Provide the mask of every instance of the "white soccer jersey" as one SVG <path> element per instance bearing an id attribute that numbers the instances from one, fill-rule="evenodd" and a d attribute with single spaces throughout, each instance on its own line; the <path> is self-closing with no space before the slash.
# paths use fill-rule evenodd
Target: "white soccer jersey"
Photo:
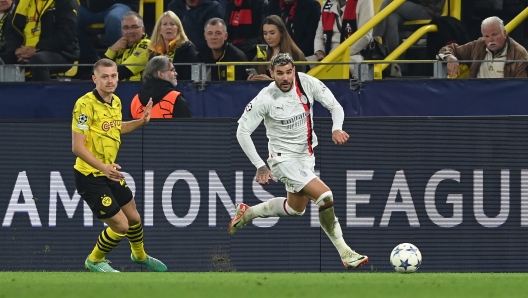
<path id="1" fill-rule="evenodd" d="M 318 143 L 313 128 L 313 106 L 314 100 L 319 102 L 332 113 L 333 125 L 332 131 L 337 129 L 341 130 L 344 117 L 343 109 L 329 89 L 320 80 L 303 73 L 298 73 L 303 88 L 308 98 L 302 95 L 296 81 L 294 87 L 288 92 L 284 92 L 273 82 L 262 90 L 246 107 L 244 112 L 239 121 L 237 136 L 242 148 L 253 164 L 258 168 L 265 164 L 258 155 L 252 142 L 246 143 L 243 135 L 250 135 L 259 125 L 263 119 L 267 131 L 269 155 L 278 161 L 288 158 L 299 158 L 313 154 L 313 149 Z"/>

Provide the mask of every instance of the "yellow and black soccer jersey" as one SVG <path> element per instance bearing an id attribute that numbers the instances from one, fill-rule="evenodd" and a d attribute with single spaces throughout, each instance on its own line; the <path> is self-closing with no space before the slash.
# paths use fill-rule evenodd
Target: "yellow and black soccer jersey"
<path id="1" fill-rule="evenodd" d="M 123 64 L 127 65 L 126 67 L 134 74 L 127 80 L 132 81 L 141 81 L 141 77 L 142 73 L 145 69 L 146 65 L 148 61 L 148 48 L 150 44 L 150 40 L 145 36 L 134 45 L 130 48 L 123 49 L 118 51 L 117 53 L 109 49 L 106 51 L 105 56 L 112 60 L 117 64 Z"/>
<path id="2" fill-rule="evenodd" d="M 96 89 L 78 99 L 74 107 L 72 118 L 72 131 L 87 135 L 85 145 L 90 152 L 99 160 L 105 164 L 111 164 L 115 162 L 121 142 L 120 138 L 122 126 L 122 108 L 120 99 L 114 94 L 111 104 L 106 103 L 99 94 Z M 78 157 L 75 164 L 74 168 L 85 175 L 94 174 L 94 176 L 104 176 L 104 173 L 93 167 Z"/>

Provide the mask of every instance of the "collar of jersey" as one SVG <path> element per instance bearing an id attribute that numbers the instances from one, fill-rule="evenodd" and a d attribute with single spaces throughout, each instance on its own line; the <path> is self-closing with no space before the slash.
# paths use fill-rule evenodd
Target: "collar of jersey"
<path id="1" fill-rule="evenodd" d="M 93 92 L 94 95 L 101 103 L 106 104 L 110 104 L 108 105 L 112 106 L 113 100 L 113 96 L 112 94 L 112 99 L 110 103 L 107 103 L 100 95 L 97 90 L 98 89 L 94 89 Z"/>

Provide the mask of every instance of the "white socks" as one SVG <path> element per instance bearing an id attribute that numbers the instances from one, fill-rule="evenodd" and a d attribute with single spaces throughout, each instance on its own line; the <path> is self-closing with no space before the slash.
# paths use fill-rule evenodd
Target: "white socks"
<path id="1" fill-rule="evenodd" d="M 286 201 L 287 199 L 283 197 L 277 197 L 251 207 L 249 209 L 244 215 L 244 220 L 248 222 L 258 217 L 274 217 L 289 216 L 285 209 Z"/>

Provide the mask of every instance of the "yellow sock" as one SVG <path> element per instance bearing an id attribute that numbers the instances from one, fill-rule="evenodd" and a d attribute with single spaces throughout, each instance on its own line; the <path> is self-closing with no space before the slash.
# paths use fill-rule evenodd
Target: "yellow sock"
<path id="1" fill-rule="evenodd" d="M 103 230 L 99 236 L 96 244 L 92 252 L 88 257 L 90 261 L 95 263 L 103 261 L 108 253 L 118 245 L 121 240 L 125 235 L 121 235 L 116 233 L 109 227 L 107 229 Z"/>
<path id="2" fill-rule="evenodd" d="M 128 231 L 126 235 L 130 243 L 131 249 L 133 254 L 138 260 L 142 261 L 146 259 L 147 255 L 144 249 L 143 236 L 143 228 L 141 222 L 133 226 L 130 226 Z"/>

